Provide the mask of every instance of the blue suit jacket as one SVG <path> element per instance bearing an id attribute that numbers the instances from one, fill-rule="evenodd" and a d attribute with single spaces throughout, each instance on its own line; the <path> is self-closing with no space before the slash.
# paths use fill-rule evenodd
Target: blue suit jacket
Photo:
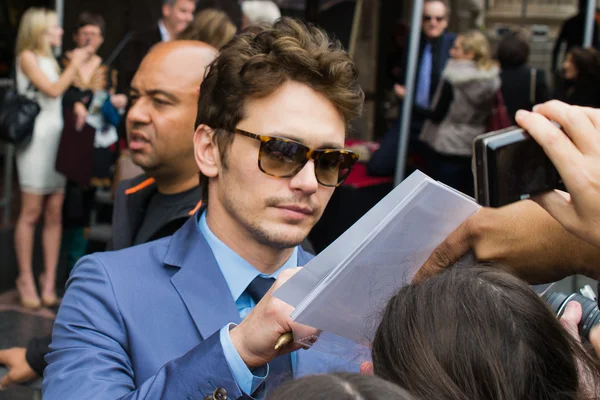
<path id="1" fill-rule="evenodd" d="M 201 399 L 218 388 L 226 389 L 230 399 L 243 396 L 227 364 L 219 338 L 219 330 L 229 322 L 240 323 L 240 317 L 225 280 L 209 246 L 198 228 L 196 213 L 173 236 L 120 251 L 94 254 L 81 260 L 72 272 L 54 327 L 51 351 L 46 358 L 49 364 L 44 373 L 44 400 L 68 399 Z M 357 366 L 313 350 L 299 351 L 294 373 L 296 377 L 312 373 L 348 370 L 356 370 Z M 299 265 L 304 265 L 312 256 L 299 249 Z"/>

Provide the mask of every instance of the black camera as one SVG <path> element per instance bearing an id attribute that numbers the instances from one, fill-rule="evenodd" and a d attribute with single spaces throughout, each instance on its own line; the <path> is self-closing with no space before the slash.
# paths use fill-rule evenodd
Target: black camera
<path id="1" fill-rule="evenodd" d="M 512 127 L 502 130 L 488 133 L 477 137 L 473 144 L 474 152 L 476 197 L 479 204 L 485 206 L 498 207 L 527 198 L 555 189 L 565 189 L 562 181 L 556 169 L 539 145 L 523 129 Z"/>
<path id="2" fill-rule="evenodd" d="M 571 301 L 576 301 L 580 303 L 582 308 L 582 317 L 578 326 L 579 336 L 589 342 L 589 333 L 592 328 L 600 322 L 600 311 L 596 300 L 577 293 L 567 294 L 556 292 L 547 292 L 541 296 L 542 298 L 550 307 L 554 311 L 558 317 L 561 317 L 567 305 Z M 582 293 L 587 292 L 591 292 L 591 287 L 587 286 L 580 290 Z"/>

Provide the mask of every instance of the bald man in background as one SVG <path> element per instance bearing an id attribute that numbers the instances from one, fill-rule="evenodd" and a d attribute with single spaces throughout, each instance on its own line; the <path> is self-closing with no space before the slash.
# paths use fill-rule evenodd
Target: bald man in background
<path id="1" fill-rule="evenodd" d="M 199 91 L 206 69 L 217 55 L 217 50 L 206 44 L 196 41 L 172 41 L 156 44 L 143 60 L 132 81 L 130 96 L 131 105 L 126 118 L 128 145 L 132 161 L 145 172 L 140 176 L 121 182 L 116 192 L 112 228 L 112 238 L 108 249 L 118 250 L 171 235 L 201 206 L 201 193 L 194 155 L 193 139 Z M 26 348 L 14 348 L 0 351 L 0 364 L 5 364 L 10 370 L 1 381 L 0 386 L 28 381 L 42 375 L 47 365 L 44 356 L 49 353 L 50 336 L 32 340 Z"/>

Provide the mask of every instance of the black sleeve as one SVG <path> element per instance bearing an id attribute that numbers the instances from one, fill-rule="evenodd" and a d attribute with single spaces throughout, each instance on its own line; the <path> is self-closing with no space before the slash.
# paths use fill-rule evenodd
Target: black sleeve
<path id="1" fill-rule="evenodd" d="M 45 360 L 45 356 L 49 351 L 49 346 L 51 342 L 51 335 L 40 338 L 35 338 L 30 341 L 27 347 L 26 354 L 26 358 L 27 362 L 31 367 L 40 377 L 43 376 L 44 370 L 46 368 L 47 364 Z"/>
<path id="2" fill-rule="evenodd" d="M 535 99 L 538 104 L 546 102 L 550 99 L 545 73 L 545 71 L 537 69 L 536 72 L 536 89 Z"/>
<path id="3" fill-rule="evenodd" d="M 64 108 L 72 109 L 75 103 L 81 101 L 87 94 L 87 93 L 75 87 L 72 86 L 67 89 L 68 90 L 64 93 L 62 103 Z"/>
<path id="4" fill-rule="evenodd" d="M 448 112 L 450 105 L 453 100 L 453 89 L 451 83 L 446 80 L 444 80 L 441 93 L 437 103 L 436 104 L 434 109 L 425 109 L 416 105 L 414 107 L 413 115 L 421 118 L 430 120 L 437 124 L 439 124 L 446 116 Z"/>
<path id="5" fill-rule="evenodd" d="M 381 140 L 378 150 L 374 152 L 367 164 L 367 173 L 371 176 L 394 176 L 395 172 L 398 154 L 399 136 L 399 122 L 397 122 L 386 132 Z"/>
<path id="6" fill-rule="evenodd" d="M 561 28 L 560 32 L 556 40 L 553 50 L 552 54 L 551 67 L 551 72 L 555 72 L 557 68 L 557 66 L 558 60 L 557 60 L 560 50 L 561 45 L 565 38 L 565 22 Z"/>

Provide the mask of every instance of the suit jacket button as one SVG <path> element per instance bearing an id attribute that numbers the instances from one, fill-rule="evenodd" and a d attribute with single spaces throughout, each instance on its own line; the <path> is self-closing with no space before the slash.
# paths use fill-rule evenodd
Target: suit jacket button
<path id="1" fill-rule="evenodd" d="M 218 388 L 213 392 L 212 396 L 214 399 L 215 400 L 227 400 L 228 398 L 226 390 L 222 388 Z"/>

